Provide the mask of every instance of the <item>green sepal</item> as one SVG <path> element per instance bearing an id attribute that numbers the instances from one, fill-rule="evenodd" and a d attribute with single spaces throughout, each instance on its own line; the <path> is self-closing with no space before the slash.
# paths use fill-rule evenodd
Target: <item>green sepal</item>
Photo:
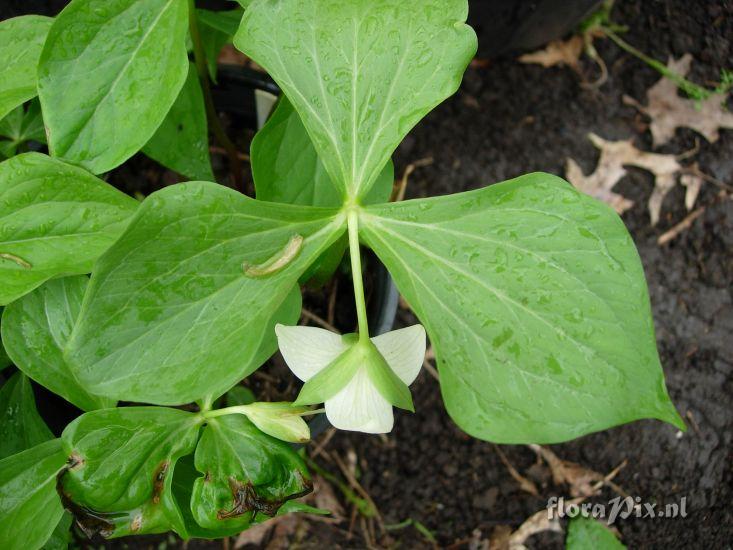
<path id="1" fill-rule="evenodd" d="M 242 411 L 253 424 L 264 433 L 283 441 L 294 443 L 304 443 L 310 440 L 310 429 L 301 415 L 310 410 L 306 407 L 298 407 L 289 402 L 256 402 L 242 407 Z"/>
<path id="2" fill-rule="evenodd" d="M 396 374 L 388 364 L 380 352 L 372 342 L 368 341 L 362 343 L 367 351 L 364 362 L 368 377 L 379 392 L 389 403 L 399 408 L 414 412 L 414 407 L 410 391 L 408 387 Z"/>
<path id="3" fill-rule="evenodd" d="M 348 384 L 363 364 L 364 355 L 362 348 L 353 345 L 345 351 L 303 385 L 299 394 L 293 405 L 298 406 L 322 403 L 335 395 Z M 342 337 L 346 341 L 353 344 L 358 337 L 353 334 L 347 334 Z"/>

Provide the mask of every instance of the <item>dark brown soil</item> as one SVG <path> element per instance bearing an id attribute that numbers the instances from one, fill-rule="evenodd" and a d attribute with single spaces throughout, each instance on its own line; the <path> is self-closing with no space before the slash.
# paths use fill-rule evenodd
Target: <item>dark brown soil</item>
<path id="1" fill-rule="evenodd" d="M 671 396 L 690 427 L 685 435 L 658 421 L 641 421 L 551 448 L 558 456 L 605 474 L 627 460 L 614 481 L 628 493 L 650 503 L 671 503 L 686 497 L 688 517 L 673 519 L 628 518 L 615 524 L 628 548 L 729 548 L 733 539 L 733 332 L 733 202 L 718 200 L 719 186 L 706 183 L 697 201 L 708 208 L 693 226 L 664 248 L 657 245 L 656 237 L 685 217 L 682 189 L 675 189 L 665 201 L 659 226 L 651 229 L 645 205 L 653 187 L 650 174 L 632 169 L 616 188 L 637 204 L 623 217 L 638 246 L 648 278 L 660 352 Z M 658 74 L 608 41 L 595 42 L 610 71 L 608 82 L 595 92 L 582 87 L 580 76 L 569 69 L 521 65 L 511 56 L 492 61 L 484 68 L 469 68 L 460 92 L 429 115 L 406 139 L 395 156 L 398 173 L 409 163 L 430 156 L 435 162 L 417 170 L 410 179 L 407 197 L 421 197 L 465 191 L 540 169 L 563 176 L 566 157 L 575 158 L 587 174 L 593 170 L 598 154 L 586 137 L 589 131 L 613 140 L 634 136 L 639 147 L 651 151 L 651 139 L 639 114 L 620 100 L 624 93 L 644 101 L 646 89 L 658 79 Z M 328 443 L 327 452 L 356 455 L 361 484 L 372 497 L 388 525 L 411 519 L 431 530 L 440 546 L 475 548 L 501 526 L 517 527 L 530 515 L 545 508 L 549 496 L 568 496 L 568 487 L 554 486 L 546 468 L 535 466 L 535 454 L 526 446 L 502 446 L 503 452 L 515 468 L 541 486 L 539 498 L 522 492 L 491 444 L 466 437 L 447 417 L 436 381 L 424 370 L 413 387 L 416 414 L 397 412 L 395 430 L 385 438 L 340 432 Z M 625 39 L 659 60 L 692 52 L 695 60 L 690 78 L 705 85 L 718 80 L 720 69 L 733 69 L 733 2 L 726 0 L 618 0 L 613 19 L 630 27 Z M 695 159 L 706 174 L 733 185 L 733 131 L 724 131 L 714 145 L 686 130 L 679 130 L 675 140 L 658 151 L 677 154 L 699 146 Z M 341 524 L 311 523 L 299 546 L 361 548 L 367 545 L 358 519 L 349 537 L 349 519 Z M 428 548 L 432 544 L 413 526 L 376 536 L 378 547 Z M 563 535 L 543 533 L 527 541 L 530 548 L 563 548 Z M 145 180 L 145 190 L 172 182 L 117 172 L 116 178 Z M 586 61 L 582 70 L 589 81 L 597 76 L 595 64 Z M 351 309 L 347 287 L 345 310 L 337 312 L 336 322 L 347 319 Z M 398 325 L 416 322 L 408 311 L 399 310 Z M 594 502 L 607 502 L 617 494 L 606 488 Z M 325 304 L 310 293 L 309 304 L 320 313 Z M 338 475 L 336 466 L 320 458 L 321 466 Z M 191 546 L 219 547 L 221 543 L 195 543 Z"/>

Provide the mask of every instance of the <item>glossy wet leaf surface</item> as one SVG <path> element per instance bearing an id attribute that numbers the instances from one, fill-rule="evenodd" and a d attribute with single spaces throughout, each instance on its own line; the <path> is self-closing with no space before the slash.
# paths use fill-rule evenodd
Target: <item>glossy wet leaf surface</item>
<path id="1" fill-rule="evenodd" d="M 313 488 L 306 468 L 302 460 L 290 445 L 262 433 L 242 415 L 230 415 L 214 419 L 205 428 L 195 454 L 195 467 L 200 473 L 195 482 L 191 502 L 191 508 L 195 519 L 204 528 L 217 530 L 222 528 L 245 529 L 257 518 L 274 516 L 282 505 L 289 499 L 301 496 Z"/>
<path id="2" fill-rule="evenodd" d="M 53 276 L 89 273 L 95 260 L 120 234 L 139 203 L 84 170 L 38 153 L 26 153 L 0 163 L 0 304 L 6 304 L 32 290 Z"/>
<path id="3" fill-rule="evenodd" d="M 450 415 L 463 430 L 476 437 L 502 443 L 558 442 L 641 418 L 657 418 L 684 426 L 668 398 L 657 351 L 646 283 L 637 251 L 621 220 L 607 206 L 581 194 L 561 179 L 545 174 L 532 174 L 476 191 L 449 196 L 367 208 L 361 217 L 362 236 L 392 273 L 398 287 L 427 330 L 437 354 L 443 397 Z"/>
<path id="4" fill-rule="evenodd" d="M 180 512 L 171 493 L 172 475 L 178 458 L 192 452 L 197 442 L 200 420 L 194 413 L 160 407 L 126 407 L 95 411 L 84 414 L 66 428 L 62 436 L 64 451 L 69 458 L 69 468 L 60 479 L 64 502 L 88 534 L 98 533 L 107 538 L 119 537 L 124 535 L 163 532 L 173 529 L 184 537 L 186 533 Z"/>
<path id="5" fill-rule="evenodd" d="M 36 84 L 38 60 L 45 40 L 52 23 L 52 18 L 36 15 L 26 15 L 5 20 L 0 23 L 0 120 L 14 109 L 37 95 Z"/>
<path id="6" fill-rule="evenodd" d="M 368 192 L 399 142 L 424 115 L 458 88 L 463 72 L 476 50 L 476 38 L 472 29 L 464 24 L 468 9 L 466 0 L 427 0 L 410 7 L 400 0 L 360 0 L 349 2 L 285 0 L 275 3 L 264 0 L 255 0 L 246 10 L 234 42 L 237 47 L 265 68 L 287 95 L 300 115 L 327 170 L 343 195 L 363 197 Z"/>
<path id="7" fill-rule="evenodd" d="M 288 99 L 282 95 L 275 110 L 266 124 L 257 134 L 252 143 L 250 152 L 253 176 L 255 182 L 257 198 L 265 201 L 318 206 L 340 206 L 343 202 L 338 186 L 334 184 L 319 158 L 315 148 L 299 116 Z M 394 167 L 390 159 L 383 169 L 374 185 L 364 200 L 365 204 L 383 203 L 388 201 L 392 190 L 394 175 Z"/>
<path id="8" fill-rule="evenodd" d="M 127 400 L 163 404 L 182 404 L 212 393 L 221 394 L 260 365 L 252 363 L 266 333 L 272 333 L 273 318 L 307 266 L 344 231 L 343 217 L 335 210 L 270 204 L 253 200 L 214 183 L 194 182 L 169 187 L 148 197 L 125 234 L 98 263 L 66 354 L 75 366 L 78 377 L 94 393 Z M 264 265 L 274 258 L 287 260 L 276 275 L 247 276 L 243 267 Z M 288 258 L 281 258 L 284 248 L 295 235 L 302 238 L 301 246 Z"/>
<path id="9" fill-rule="evenodd" d="M 191 179 L 209 181 L 214 181 L 209 152 L 207 119 L 204 104 L 203 94 L 195 66 L 190 63 L 187 78 L 174 104 L 153 136 L 143 149 L 144 153 L 168 168 Z"/>
<path id="10" fill-rule="evenodd" d="M 63 355 L 66 344 L 80 310 L 84 292 L 88 283 L 88 277 L 83 275 L 56 279 L 50 281 L 6 307 L 0 327 L 3 342 L 18 368 L 35 381 L 63 397 L 84 411 L 114 406 L 114 401 L 89 394 L 78 382 Z"/>
<path id="11" fill-rule="evenodd" d="M 26 550 L 30 548 L 40 548 L 52 534 L 63 514 L 63 510 L 56 489 L 56 476 L 65 467 L 66 457 L 63 453 L 59 439 L 53 439 L 15 455 L 0 460 L 0 547 L 9 550 Z"/>
<path id="12" fill-rule="evenodd" d="M 152 136 L 173 104 L 185 80 L 188 69 L 186 46 L 188 8 L 186 0 L 73 0 L 57 17 L 48 35 L 38 67 L 38 89 L 49 134 L 49 146 L 53 155 L 70 160 L 98 174 L 116 167 L 142 148 Z"/>
<path id="13" fill-rule="evenodd" d="M 585 550 L 589 549 L 600 550 L 625 550 L 626 548 L 606 526 L 596 519 L 579 516 L 569 520 L 566 542 L 566 550 Z"/>
<path id="14" fill-rule="evenodd" d="M 30 381 L 23 373 L 16 373 L 4 383 L 0 391 L 0 460 L 52 439 L 53 435 L 40 416 L 37 410 L 33 391 Z"/>

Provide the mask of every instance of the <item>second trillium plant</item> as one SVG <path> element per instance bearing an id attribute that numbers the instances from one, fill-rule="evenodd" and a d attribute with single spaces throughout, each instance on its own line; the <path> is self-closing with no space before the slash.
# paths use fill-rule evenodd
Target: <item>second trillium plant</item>
<path id="1" fill-rule="evenodd" d="M 392 153 L 414 124 L 457 89 L 476 48 L 476 35 L 466 23 L 467 0 L 308 0 L 254 0 L 226 13 L 207 12 L 184 0 L 73 0 L 56 18 L 22 17 L 0 23 L 0 55 L 17 63 L 0 63 L 0 115 L 30 122 L 42 114 L 50 154 L 24 153 L 0 163 L 0 291 L 2 343 L 9 359 L 20 370 L 1 391 L 22 410 L 19 436 L 0 461 L 0 547 L 39 548 L 72 517 L 85 532 L 108 537 L 174 531 L 182 537 L 227 537 L 275 514 L 310 509 L 294 500 L 312 488 L 303 458 L 290 443 L 309 439 L 306 417 L 323 412 L 340 429 L 382 434 L 393 429 L 393 408 L 414 410 L 409 387 L 420 371 L 428 337 L 435 349 L 444 403 L 455 424 L 474 437 L 498 443 L 549 443 L 563 441 L 641 418 L 656 418 L 685 428 L 665 390 L 642 266 L 631 238 L 616 213 L 553 175 L 537 173 L 456 195 L 389 203 L 393 177 Z M 233 37 L 233 44 L 268 72 L 285 94 L 250 150 L 256 199 L 214 182 L 208 157 L 207 120 L 219 141 L 227 142 L 212 112 L 210 84 L 219 47 Z M 357 315 L 354 333 L 344 335 L 297 325 L 301 309 L 300 284 L 331 278 L 343 255 L 350 264 Z M 362 277 L 361 246 L 369 247 L 385 265 L 421 324 L 376 336 L 370 335 Z M 96 177 L 119 166 L 139 150 L 194 180 L 158 190 L 140 203 Z M 304 383 L 295 403 L 233 402 L 229 390 L 258 368 L 279 348 L 293 374 Z M 55 440 L 36 413 L 27 379 L 49 388 L 84 411 Z"/>

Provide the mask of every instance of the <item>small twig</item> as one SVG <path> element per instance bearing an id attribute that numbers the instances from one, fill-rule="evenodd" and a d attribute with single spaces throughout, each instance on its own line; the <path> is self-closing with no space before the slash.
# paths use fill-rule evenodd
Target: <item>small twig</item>
<path id="1" fill-rule="evenodd" d="M 330 427 L 325 433 L 323 437 L 311 454 L 311 458 L 314 459 L 321 455 L 326 447 L 333 437 L 337 432 L 336 428 Z"/>
<path id="2" fill-rule="evenodd" d="M 433 162 L 433 157 L 426 157 L 409 164 L 405 169 L 399 185 L 398 189 L 394 198 L 394 202 L 400 202 L 404 200 L 406 188 L 409 178 L 409 177 L 417 168 L 431 165 Z"/>
<path id="3" fill-rule="evenodd" d="M 690 174 L 699 177 L 705 181 L 717 186 L 729 193 L 733 193 L 733 186 L 721 181 L 718 179 L 703 172 L 697 167 L 697 162 L 691 166 L 683 167 L 680 171 L 681 173 Z"/>
<path id="4" fill-rule="evenodd" d="M 694 156 L 700 151 L 700 140 L 697 138 L 695 138 L 695 145 L 690 149 L 678 155 L 676 155 L 676 159 L 679 161 L 685 160 Z"/>
<path id="5" fill-rule="evenodd" d="M 339 331 L 331 324 L 316 314 L 304 308 L 303 308 L 301 312 L 302 317 L 317 324 L 326 329 L 333 332 L 339 333 Z"/>
<path id="6" fill-rule="evenodd" d="M 208 150 L 212 153 L 226 156 L 228 153 L 224 148 L 211 145 Z M 246 162 L 250 162 L 250 155 L 237 151 L 237 155 L 239 159 Z"/>
<path id="7" fill-rule="evenodd" d="M 500 458 L 514 480 L 518 482 L 521 489 L 535 496 L 539 496 L 539 493 L 534 483 L 520 474 L 497 445 L 495 443 L 493 446 Z"/>
<path id="8" fill-rule="evenodd" d="M 378 508 L 371 497 L 346 466 L 340 456 L 334 452 L 332 456 L 337 465 L 350 485 L 369 505 L 373 511 L 379 525 L 381 533 L 385 533 L 384 523 Z"/>
<path id="9" fill-rule="evenodd" d="M 436 368 L 432 366 L 427 357 L 426 357 L 423 362 L 423 368 L 427 371 L 429 375 L 435 379 L 437 381 L 439 381 L 439 374 Z"/>
<path id="10" fill-rule="evenodd" d="M 683 220 L 661 235 L 659 237 L 657 241 L 658 245 L 664 245 L 676 238 L 681 233 L 691 227 L 695 220 L 703 214 L 706 209 L 706 206 L 702 206 L 689 213 Z"/>
<path id="11" fill-rule="evenodd" d="M 335 278 L 333 281 L 329 297 L 327 312 L 327 319 L 329 324 L 333 325 L 335 318 L 335 311 L 336 303 L 338 288 L 338 283 L 339 279 Z"/>
<path id="12" fill-rule="evenodd" d="M 686 416 L 690 422 L 694 430 L 698 436 L 702 436 L 699 426 L 693 416 L 692 411 L 688 410 L 686 412 Z"/>

